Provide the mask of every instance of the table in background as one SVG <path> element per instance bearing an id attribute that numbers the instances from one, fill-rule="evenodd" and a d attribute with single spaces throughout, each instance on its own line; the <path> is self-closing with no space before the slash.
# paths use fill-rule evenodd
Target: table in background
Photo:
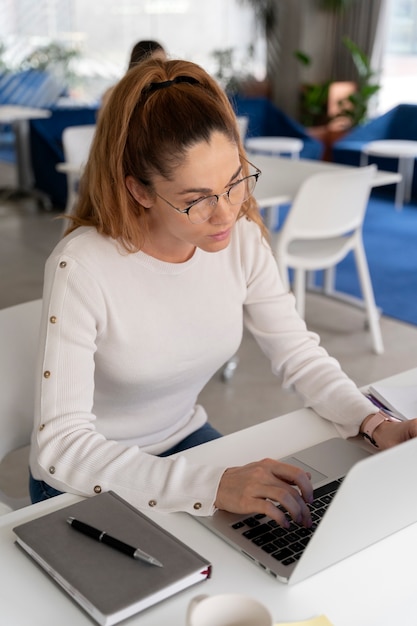
<path id="1" fill-rule="evenodd" d="M 252 137 L 245 140 L 245 149 L 250 152 L 278 156 L 287 155 L 291 158 L 299 158 L 304 145 L 304 143 L 302 139 L 292 137 L 270 136 L 262 136 L 258 137 Z"/>
<path id="2" fill-rule="evenodd" d="M 163 514 L 146 511 L 151 518 L 211 561 L 213 565 L 212 579 L 188 589 L 129 619 L 125 626 L 141 626 L 184 625 L 187 605 L 195 595 L 237 592 L 255 597 L 269 608 L 275 622 L 302 620 L 324 613 L 335 626 L 415 626 L 417 619 L 414 576 L 410 575 L 410 563 L 417 561 L 417 524 L 412 525 L 298 584 L 289 586 L 279 582 L 185 513 Z M 2 576 L 0 591 L 0 621 L 8 626 L 57 626 L 91 626 L 91 619 L 21 551 L 14 544 L 14 526 L 79 500 L 77 496 L 66 494 L 0 517 L 0 544 Z M 337 435 L 335 427 L 308 409 L 303 409 L 253 426 L 187 451 L 183 454 L 196 463 L 238 465 L 268 456 L 278 458 Z M 417 383 L 417 368 L 396 377 Z"/>
<path id="3" fill-rule="evenodd" d="M 338 172 L 351 169 L 353 166 L 308 159 L 290 159 L 283 157 L 257 154 L 254 163 L 262 172 L 255 189 L 254 195 L 261 209 L 267 211 L 265 220 L 268 226 L 272 228 L 274 218 L 272 211 L 276 206 L 292 202 L 303 182 L 309 177 L 317 173 L 334 171 Z M 402 174 L 377 170 L 372 183 L 373 188 L 400 182 Z"/>
<path id="4" fill-rule="evenodd" d="M 44 208 L 51 209 L 51 202 L 47 194 L 34 188 L 34 180 L 30 149 L 29 122 L 32 119 L 37 119 L 48 118 L 51 114 L 49 110 L 40 108 L 35 108 L 17 105 L 2 105 L 0 108 L 0 123 L 12 126 L 15 137 L 16 163 L 17 173 L 17 187 L 7 190 L 3 190 L 7 197 L 22 196 L 34 197 Z"/>
<path id="5" fill-rule="evenodd" d="M 378 140 L 367 143 L 362 147 L 361 158 L 361 165 L 367 165 L 369 160 L 369 156 L 375 156 L 391 158 L 398 158 L 398 171 L 401 176 L 401 180 L 397 184 L 395 199 L 395 207 L 400 210 L 403 206 L 404 202 L 409 202 L 411 198 L 411 194 L 415 160 L 417 157 L 417 141 L 405 140 Z"/>
<path id="6" fill-rule="evenodd" d="M 265 223 L 271 232 L 274 230 L 277 219 L 277 211 L 280 205 L 291 203 L 305 180 L 314 174 L 333 171 L 337 172 L 349 170 L 356 166 L 345 165 L 308 159 L 291 159 L 273 156 L 257 155 L 253 162 L 262 172 L 255 189 L 254 194 L 259 206 L 265 213 Z M 328 297 L 333 297 L 357 307 L 363 308 L 363 299 L 338 292 L 334 289 L 335 278 L 333 268 L 327 271 L 323 291 Z M 373 188 L 391 184 L 401 182 L 401 173 L 376 170 L 372 183 Z M 309 289 L 314 289 L 311 273 L 308 282 Z"/>

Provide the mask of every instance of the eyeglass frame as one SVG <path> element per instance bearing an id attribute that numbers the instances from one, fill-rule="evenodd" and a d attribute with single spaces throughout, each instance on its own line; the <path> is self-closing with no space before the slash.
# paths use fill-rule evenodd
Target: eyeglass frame
<path id="1" fill-rule="evenodd" d="M 250 178 L 255 177 L 255 187 L 260 176 L 262 172 L 259 168 L 246 159 L 244 160 L 257 171 L 253 174 L 251 174 L 234 183 L 232 183 L 228 190 L 220 194 L 210 194 L 199 199 L 190 204 L 189 206 L 184 209 L 180 209 L 174 205 L 155 191 L 156 196 L 161 199 L 165 202 L 180 214 L 186 214 L 191 223 L 193 223 L 189 215 L 190 210 L 197 204 L 209 198 L 216 197 L 216 204 L 213 210 L 213 213 L 218 204 L 220 198 L 227 195 L 227 200 L 231 206 L 237 206 L 231 204 L 229 196 L 230 192 L 234 186 L 239 184 L 245 181 Z M 205 219 L 199 224 L 203 223 L 210 219 L 211 215 Z"/>

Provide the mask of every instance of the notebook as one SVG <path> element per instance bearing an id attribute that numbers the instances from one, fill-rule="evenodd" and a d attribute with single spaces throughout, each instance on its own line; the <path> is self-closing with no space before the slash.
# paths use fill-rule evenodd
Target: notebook
<path id="1" fill-rule="evenodd" d="M 369 387 L 369 393 L 381 403 L 381 408 L 388 409 L 391 414 L 403 420 L 417 418 L 417 384 L 398 384 L 395 380 L 383 381 L 374 384 Z"/>
<path id="2" fill-rule="evenodd" d="M 17 543 L 88 613 L 101 625 L 110 626 L 194 584 L 207 579 L 211 573 L 210 562 L 198 554 L 114 493 L 108 492 L 90 498 L 17 526 L 13 529 L 17 537 Z M 70 516 L 97 528 L 104 530 L 114 537 L 143 550 L 161 562 L 163 567 L 156 566 L 133 558 L 117 550 L 75 530 L 66 522 Z"/>
<path id="3" fill-rule="evenodd" d="M 417 472 L 417 438 L 383 451 L 373 454 L 355 443 L 338 438 L 333 438 L 280 460 L 300 466 L 311 473 L 316 497 L 312 512 L 315 528 L 312 532 L 293 523 L 288 531 L 277 525 L 274 521 L 260 515 L 237 515 L 218 510 L 213 516 L 194 518 L 204 525 L 280 581 L 292 584 L 299 582 L 379 541 L 385 537 L 417 521 L 417 498 L 409 498 L 414 491 L 414 478 Z M 395 506 L 387 506 L 387 484 L 395 486 Z M 336 490 L 335 496 L 331 495 L 331 488 Z"/>
<path id="4" fill-rule="evenodd" d="M 392 415 L 402 420 L 417 418 L 417 367 L 396 375 L 391 376 L 370 385 L 365 394 L 380 408 Z"/>

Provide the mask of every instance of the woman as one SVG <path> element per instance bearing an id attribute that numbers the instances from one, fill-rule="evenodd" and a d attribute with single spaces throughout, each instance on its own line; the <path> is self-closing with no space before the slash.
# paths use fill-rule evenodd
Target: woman
<path id="1" fill-rule="evenodd" d="M 114 90 L 100 120 L 83 180 L 78 204 L 66 237 L 57 246 L 46 264 L 35 421 L 31 453 L 31 491 L 34 502 L 65 490 L 86 496 L 112 489 L 139 508 L 153 507 L 164 512 L 183 510 L 198 515 L 212 514 L 216 507 L 235 512 L 268 514 L 280 524 L 288 524 L 283 513 L 271 503 L 280 502 L 295 521 L 308 526 L 311 522 L 307 504 L 313 498 L 310 476 L 299 468 L 268 459 L 240 467 L 192 465 L 179 452 L 220 435 L 208 423 L 205 411 L 195 400 L 212 375 L 238 350 L 244 325 L 252 332 L 286 387 L 293 387 L 320 415 L 334 422 L 343 437 L 365 432 L 383 449 L 417 434 L 417 421 L 396 424 L 378 412 L 319 345 L 318 337 L 308 331 L 296 312 L 292 295 L 283 289 L 252 193 L 260 172 L 245 157 L 232 107 L 215 81 L 197 65 L 182 61 L 149 60 L 130 70 Z"/>

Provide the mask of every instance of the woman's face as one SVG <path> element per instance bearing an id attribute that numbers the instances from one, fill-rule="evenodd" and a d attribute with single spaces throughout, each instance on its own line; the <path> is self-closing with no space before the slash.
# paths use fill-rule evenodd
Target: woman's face
<path id="1" fill-rule="evenodd" d="M 231 205 L 226 195 L 220 198 L 212 214 L 207 221 L 199 224 L 192 223 L 186 214 L 178 213 L 167 201 L 177 208 L 182 210 L 190 206 L 193 202 L 206 196 L 217 195 L 227 192 L 231 185 L 242 178 L 242 171 L 237 145 L 220 132 L 213 132 L 209 143 L 203 141 L 189 148 L 186 158 L 182 164 L 176 168 L 173 179 L 169 181 L 162 177 L 156 175 L 152 182 L 157 196 L 153 196 L 145 206 L 149 207 L 150 245 L 143 249 L 160 259 L 175 262 L 181 262 L 191 257 L 196 247 L 208 252 L 218 252 L 228 246 L 233 228 L 242 205 Z"/>

